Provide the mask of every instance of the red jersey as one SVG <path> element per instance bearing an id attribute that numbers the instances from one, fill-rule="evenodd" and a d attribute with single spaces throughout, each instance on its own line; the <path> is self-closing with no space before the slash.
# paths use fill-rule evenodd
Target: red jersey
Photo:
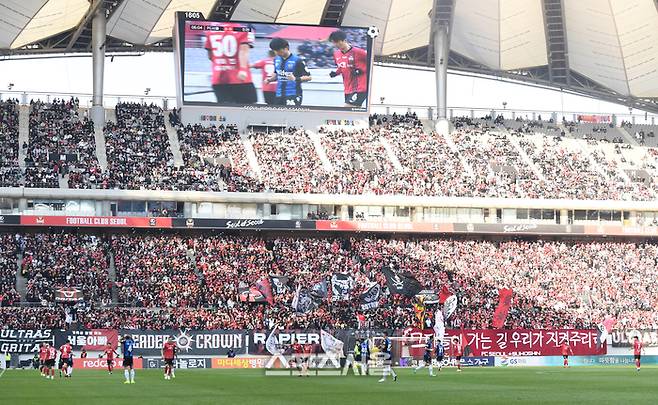
<path id="1" fill-rule="evenodd" d="M 266 58 L 256 62 L 252 66 L 253 68 L 260 69 L 262 73 L 262 92 L 276 92 L 277 84 L 276 82 L 267 82 L 266 79 L 275 73 L 274 62 L 274 58 Z"/>
<path id="2" fill-rule="evenodd" d="M 634 353 L 634 355 L 641 355 L 641 353 L 643 346 L 642 342 L 638 340 L 636 340 L 633 345 Z"/>
<path id="3" fill-rule="evenodd" d="M 303 352 L 303 348 L 301 344 L 297 343 L 296 343 L 292 345 L 293 352 L 296 354 L 302 354 Z"/>
<path id="4" fill-rule="evenodd" d="M 64 359 L 68 359 L 71 355 L 72 351 L 72 347 L 70 344 L 66 343 L 60 347 L 61 358 Z"/>
<path id="5" fill-rule="evenodd" d="M 337 68 L 336 73 L 341 74 L 343 79 L 344 89 L 344 94 L 357 93 L 362 93 L 367 91 L 367 52 L 359 48 L 351 47 L 348 51 L 344 52 L 340 50 L 335 50 L 333 55 Z M 354 75 L 355 68 L 361 71 L 361 75 Z"/>
<path id="6" fill-rule="evenodd" d="M 572 349 L 571 348 L 569 344 L 563 343 L 561 347 L 561 351 L 563 356 L 573 355 Z"/>
<path id="7" fill-rule="evenodd" d="M 163 357 L 167 359 L 173 359 L 175 354 L 176 346 L 177 345 L 173 342 L 167 342 L 164 344 L 163 351 Z"/>
<path id="8" fill-rule="evenodd" d="M 459 357 L 463 355 L 463 349 L 460 343 L 459 342 L 453 343 L 455 342 L 451 343 L 451 353 L 453 357 Z"/>
<path id="9" fill-rule="evenodd" d="M 106 348 L 103 353 L 109 361 L 110 360 L 114 358 L 115 350 L 112 348 Z"/>
<path id="10" fill-rule="evenodd" d="M 52 360 L 56 359 L 57 354 L 57 350 L 55 347 L 51 346 L 49 348 L 48 346 L 46 357 L 47 360 Z"/>
<path id="11" fill-rule="evenodd" d="M 255 36 L 254 32 L 246 32 L 238 30 L 245 27 L 239 24 L 223 24 L 225 31 L 211 31 L 207 33 L 204 48 L 210 51 L 212 68 L 212 85 L 227 84 L 233 84 L 252 83 L 251 73 L 247 62 L 245 66 L 241 67 L 239 61 L 239 54 L 241 45 L 246 44 L 252 47 L 255 40 Z M 243 80 L 238 79 L 238 73 L 243 70 L 247 77 Z"/>
<path id="12" fill-rule="evenodd" d="M 39 357 L 41 361 L 45 361 L 47 358 L 47 353 L 48 349 L 44 346 L 41 346 L 39 350 Z"/>

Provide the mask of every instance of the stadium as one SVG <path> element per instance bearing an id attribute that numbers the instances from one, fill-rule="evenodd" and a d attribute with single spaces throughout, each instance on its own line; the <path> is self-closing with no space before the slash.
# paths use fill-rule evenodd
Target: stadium
<path id="1" fill-rule="evenodd" d="M 5 404 L 118 403 L 197 404 L 418 403 L 656 403 L 658 385 L 658 0 L 45 0 L 0 0 L 0 397 Z"/>

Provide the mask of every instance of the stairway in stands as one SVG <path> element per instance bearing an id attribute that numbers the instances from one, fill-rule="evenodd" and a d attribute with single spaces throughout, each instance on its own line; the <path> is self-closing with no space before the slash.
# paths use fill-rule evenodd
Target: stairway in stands
<path id="1" fill-rule="evenodd" d="M 20 105 L 19 110 L 19 154 L 18 152 L 19 165 L 21 169 L 25 168 L 26 149 L 22 147 L 29 142 L 29 115 L 30 109 L 29 105 Z"/>
<path id="2" fill-rule="evenodd" d="M 403 172 L 404 170 L 390 143 L 383 136 L 379 136 L 379 140 L 383 147 L 390 161 L 397 172 Z"/>
<path id="3" fill-rule="evenodd" d="M 306 133 L 309 137 L 313 145 L 316 152 L 322 163 L 323 168 L 325 172 L 330 173 L 333 171 L 333 167 L 320 140 L 320 135 L 310 130 L 306 130 Z"/>
<path id="4" fill-rule="evenodd" d="M 112 283 L 112 287 L 111 291 L 112 301 L 113 304 L 117 304 L 119 302 L 118 293 L 118 289 L 116 285 L 116 270 L 114 258 L 114 254 L 110 252 L 109 257 L 109 261 L 108 276 Z"/>
<path id="5" fill-rule="evenodd" d="M 174 164 L 176 167 L 180 167 L 184 166 L 184 162 L 181 150 L 180 149 L 180 144 L 178 138 L 178 134 L 175 128 L 171 125 L 169 121 L 167 112 L 165 112 L 165 125 L 171 150 L 172 154 L 173 154 Z"/>
<path id="6" fill-rule="evenodd" d="M 251 141 L 248 136 L 242 136 L 242 143 L 251 169 L 254 174 L 259 178 L 261 177 L 261 170 L 260 165 L 257 158 Z"/>
<path id="7" fill-rule="evenodd" d="M 25 303 L 26 299 L 27 279 L 22 275 L 21 268 L 21 264 L 23 259 L 23 255 L 20 251 L 17 257 L 17 266 L 16 279 L 16 283 L 15 287 L 20 296 L 20 301 Z"/>

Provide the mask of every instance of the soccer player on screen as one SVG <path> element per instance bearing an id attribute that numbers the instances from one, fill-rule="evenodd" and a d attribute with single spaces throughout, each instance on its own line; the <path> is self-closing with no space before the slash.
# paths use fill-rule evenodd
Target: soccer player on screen
<path id="1" fill-rule="evenodd" d="M 212 65 L 212 87 L 218 103 L 247 104 L 256 103 L 257 99 L 256 89 L 253 84 L 249 64 L 249 54 L 255 40 L 255 34 L 244 26 L 240 24 L 227 23 L 222 25 L 224 31 L 209 31 L 206 35 L 204 47 L 207 51 Z"/>
<path id="2" fill-rule="evenodd" d="M 102 354 L 99 356 L 101 357 L 105 356 L 107 364 L 107 365 L 108 372 L 111 376 L 113 372 L 114 360 L 115 356 L 119 356 L 118 355 L 115 350 L 110 343 L 108 343 Z"/>
<path id="3" fill-rule="evenodd" d="M 174 369 L 174 359 L 177 353 L 177 348 L 173 338 L 169 337 L 168 341 L 163 345 L 162 352 L 163 359 L 165 364 L 164 373 L 164 379 L 169 380 L 175 378 Z"/>
<path id="4" fill-rule="evenodd" d="M 641 356 L 643 349 L 643 343 L 640 341 L 639 336 L 635 335 L 634 340 L 633 347 L 636 369 L 639 373 L 640 370 L 641 364 Z"/>
<path id="5" fill-rule="evenodd" d="M 270 42 L 270 48 L 276 55 L 274 62 L 275 72 L 266 80 L 270 83 L 277 82 L 276 93 L 276 104 L 280 105 L 295 106 L 301 106 L 303 100 L 302 87 L 302 83 L 311 81 L 312 77 L 308 71 L 304 62 L 300 56 L 291 53 L 288 41 L 281 38 L 273 38 Z"/>
<path id="6" fill-rule="evenodd" d="M 122 341 L 121 346 L 123 358 L 124 375 L 126 379 L 123 384 L 135 384 L 134 375 L 135 375 L 133 366 L 134 346 L 135 342 L 130 335 L 126 335 Z"/>
<path id="7" fill-rule="evenodd" d="M 274 62 L 275 55 L 274 51 L 270 50 L 267 57 L 256 62 L 250 65 L 251 68 L 260 69 L 262 78 L 262 90 L 264 99 L 266 104 L 271 105 L 276 104 L 276 94 L 277 84 L 269 81 L 267 79 L 275 73 Z"/>
<path id="8" fill-rule="evenodd" d="M 332 78 L 342 74 L 343 81 L 346 107 L 358 107 L 362 106 L 367 97 L 367 51 L 353 46 L 347 40 L 347 36 L 344 31 L 338 30 L 331 33 L 328 40 L 337 48 L 333 54 L 337 69 L 329 74 Z"/>
<path id="9" fill-rule="evenodd" d="M 564 340 L 563 344 L 561 346 L 561 352 L 563 356 L 563 367 L 565 368 L 569 367 L 569 355 L 573 355 L 573 353 L 572 349 L 567 340 Z"/>

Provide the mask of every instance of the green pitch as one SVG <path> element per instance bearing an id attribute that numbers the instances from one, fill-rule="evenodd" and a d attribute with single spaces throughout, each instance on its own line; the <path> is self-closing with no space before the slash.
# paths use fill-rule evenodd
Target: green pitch
<path id="1" fill-rule="evenodd" d="M 9 405 L 24 404 L 104 404 L 140 405 L 157 404 L 313 404 L 404 404 L 408 405 L 458 403 L 475 404 L 541 403 L 564 404 L 602 403 L 617 404 L 656 404 L 658 400 L 658 368 L 644 368 L 639 374 L 631 367 L 581 367 L 572 369 L 552 368 L 469 368 L 458 374 L 454 369 L 445 369 L 436 377 L 428 377 L 426 368 L 415 375 L 408 369 L 398 369 L 399 378 L 397 382 L 377 383 L 378 377 L 265 377 L 262 370 L 178 370 L 176 380 L 166 381 L 158 370 L 137 370 L 135 385 L 123 385 L 123 371 L 116 372 L 111 376 L 105 372 L 75 370 L 73 380 L 46 380 L 33 370 L 8 370 L 0 378 L 0 403 Z"/>

